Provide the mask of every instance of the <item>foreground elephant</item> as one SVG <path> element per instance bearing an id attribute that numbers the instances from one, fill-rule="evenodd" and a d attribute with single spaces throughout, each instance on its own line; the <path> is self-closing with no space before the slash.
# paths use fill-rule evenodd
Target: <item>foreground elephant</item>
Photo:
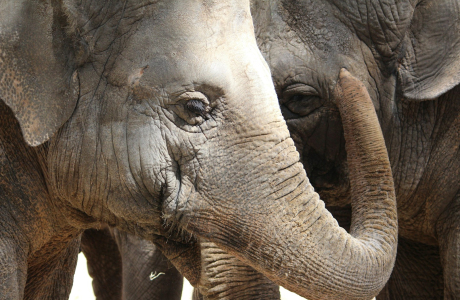
<path id="1" fill-rule="evenodd" d="M 213 242 L 277 283 L 311 299 L 367 299 L 378 293 L 390 275 L 396 254 L 397 222 L 393 182 L 385 146 L 369 96 L 363 86 L 345 70 L 339 71 L 333 97 L 340 108 L 347 145 L 354 217 L 350 235 L 339 227 L 309 183 L 278 106 L 269 71 L 256 45 L 248 1 L 57 1 L 9 1 L 0 2 L 0 117 L 1 228 L 0 233 L 0 299 L 66 299 L 69 295 L 81 230 L 106 224 L 151 241 L 176 265 L 189 259 L 189 268 L 181 271 L 189 277 L 201 269 L 196 242 L 186 232 Z"/>
<path id="2" fill-rule="evenodd" d="M 347 166 L 341 118 L 332 94 L 339 70 L 344 67 L 363 82 L 370 94 L 377 112 L 388 150 L 394 177 L 398 207 L 400 241 L 395 269 L 387 287 L 377 299 L 460 299 L 460 156 L 458 151 L 460 144 L 460 54 L 460 2 L 452 0 L 426 1 L 354 1 L 332 0 L 270 1 L 254 0 L 252 9 L 258 43 L 270 66 L 283 113 L 311 182 L 335 217 L 340 218 L 345 227 L 350 225 L 350 217 L 344 205 L 350 203 L 349 165 Z"/>

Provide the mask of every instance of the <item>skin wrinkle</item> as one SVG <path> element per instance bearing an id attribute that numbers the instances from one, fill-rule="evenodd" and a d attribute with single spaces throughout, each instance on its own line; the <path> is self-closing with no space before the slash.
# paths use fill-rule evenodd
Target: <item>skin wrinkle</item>
<path id="1" fill-rule="evenodd" d="M 148 191 L 148 188 L 146 187 L 144 182 L 141 177 L 133 175 L 136 174 L 136 173 L 134 169 L 132 169 L 132 164 L 130 164 L 130 170 L 134 177 L 133 178 L 136 184 L 139 188 L 140 190 L 144 191 Z M 133 156 L 128 154 L 130 153 L 129 149 L 129 145 L 127 143 L 127 156 L 130 158 L 128 158 L 131 162 L 131 158 Z M 139 165 L 140 172 L 145 174 L 143 169 L 143 165 L 141 162 Z M 139 159 L 141 159 L 141 151 L 139 147 Z M 142 190 L 140 183 L 139 185 L 139 181 L 141 181 L 144 188 Z M 145 198 L 147 199 L 150 197 L 148 196 Z M 154 201 L 150 201 L 153 203 L 154 203 Z"/>
<path id="2" fill-rule="evenodd" d="M 370 83 L 369 86 L 371 86 L 373 89 L 373 94 L 377 96 L 372 98 L 374 103 L 380 103 L 380 97 L 379 92 L 377 88 L 377 81 L 374 77 L 370 71 L 368 73 L 370 78 L 373 82 L 373 84 Z M 371 70 L 370 66 L 368 64 L 367 60 L 364 60 L 366 67 L 369 70 Z M 368 49 L 363 49 L 364 47 L 365 46 L 361 44 L 363 51 Z"/>
<path id="3" fill-rule="evenodd" d="M 387 24 L 383 23 L 385 25 L 382 25 L 382 23 L 379 18 L 379 16 L 377 16 L 377 20 L 380 26 L 384 31 L 385 32 L 387 32 L 389 28 L 387 28 Z M 381 3 L 379 1 L 379 5 L 381 9 L 381 11 L 385 16 L 385 18 L 381 18 L 385 21 L 386 18 L 391 19 L 386 16 L 385 14 L 385 10 L 383 8 Z M 378 12 L 378 10 L 376 8 L 376 4 L 377 3 L 373 2 L 373 7 L 376 12 Z M 386 34 L 384 37 L 386 43 L 384 44 L 389 44 L 388 41 Z M 393 21 L 395 20 L 390 20 Z M 391 48 L 390 51 L 392 50 Z"/>
<path id="4" fill-rule="evenodd" d="M 99 130 L 100 128 L 98 124 L 96 126 L 97 131 L 95 144 L 94 147 L 94 157 L 96 157 L 98 152 L 99 146 L 101 143 L 102 138 L 101 138 L 99 134 Z M 87 205 L 90 206 L 89 211 L 91 215 L 95 206 L 94 202 L 90 201 L 90 199 L 88 196 L 87 201 Z M 96 177 L 95 181 L 98 182 L 97 177 L 99 173 L 98 171 L 97 173 L 97 166 L 98 166 L 97 162 L 93 164 L 93 166 L 92 170 L 94 170 L 94 168 L 96 168 L 96 172 L 95 177 Z M 106 178 L 109 185 L 110 187 L 110 182 L 108 174 L 108 170 L 106 168 L 106 173 L 105 171 L 106 176 L 103 176 Z M 95 192 L 98 196 L 102 192 L 97 190 Z M 92 184 L 89 185 L 91 186 L 90 195 L 94 194 L 92 192 Z M 93 94 L 91 101 L 93 104 L 94 102 L 94 96 Z M 83 199 L 82 207 L 86 207 Z M 92 176 L 93 172 L 91 172 L 90 179 L 90 180 L 94 177 Z M 100 156 L 104 157 L 103 153 L 101 150 Z M 106 199 L 109 197 L 105 197 Z M 81 155 L 80 158 L 81 160 Z"/>

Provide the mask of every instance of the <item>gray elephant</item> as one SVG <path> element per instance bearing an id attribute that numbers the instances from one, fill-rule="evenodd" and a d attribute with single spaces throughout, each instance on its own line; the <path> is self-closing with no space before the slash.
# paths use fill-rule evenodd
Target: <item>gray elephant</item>
<path id="1" fill-rule="evenodd" d="M 282 111 L 311 182 L 334 215 L 346 227 L 357 222 L 350 220 L 348 209 L 351 194 L 341 118 L 332 94 L 337 79 L 336 74 L 344 66 L 365 85 L 375 106 L 387 147 L 395 181 L 400 239 L 395 269 L 387 287 L 377 299 L 460 299 L 460 175 L 460 156 L 458 152 L 460 144 L 460 58 L 460 2 L 452 0 L 428 1 L 391 1 L 279 0 L 272 1 L 254 0 L 252 9 L 258 43 L 270 66 Z"/>
<path id="2" fill-rule="evenodd" d="M 200 254 L 195 237 L 209 240 L 277 283 L 311 299 L 369 299 L 383 289 L 394 265 L 397 241 L 397 220 L 393 181 L 383 137 L 369 95 L 360 82 L 345 69 L 337 73 L 334 97 L 341 113 L 348 156 L 354 221 L 350 235 L 339 227 L 309 183 L 279 108 L 268 68 L 256 44 L 249 1 L 135 1 L 9 0 L 0 2 L 0 172 L 1 176 L 0 299 L 66 299 L 69 293 L 82 230 L 107 224 L 153 242 L 174 265 L 193 282 L 199 281 Z"/>
<path id="3" fill-rule="evenodd" d="M 152 300 L 157 299 L 180 300 L 182 295 L 183 277 L 166 258 L 154 244 L 148 241 L 118 230 L 114 228 L 105 227 L 101 229 L 88 229 L 83 233 L 81 241 L 81 249 L 87 259 L 88 271 L 93 280 L 92 282 L 93 290 L 97 300 Z"/>

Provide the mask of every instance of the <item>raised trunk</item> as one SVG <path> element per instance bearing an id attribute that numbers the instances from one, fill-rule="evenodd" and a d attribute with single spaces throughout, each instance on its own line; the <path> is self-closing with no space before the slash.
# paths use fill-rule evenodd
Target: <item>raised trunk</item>
<path id="1" fill-rule="evenodd" d="M 342 116 L 351 178 L 353 215 L 350 235 L 339 226 L 310 184 L 300 163 L 291 163 L 299 157 L 291 152 L 280 153 L 273 163 L 281 166 L 274 182 L 270 182 L 271 191 L 262 191 L 268 200 L 249 201 L 245 203 L 247 210 L 237 209 L 230 211 L 215 209 L 201 211 L 188 221 L 187 229 L 215 243 L 265 275 L 276 283 L 311 300 L 318 299 L 371 299 L 383 288 L 392 270 L 395 261 L 397 240 L 397 219 L 394 189 L 390 166 L 383 138 L 373 105 L 363 84 L 343 69 L 340 74 L 336 90 L 336 100 Z"/>

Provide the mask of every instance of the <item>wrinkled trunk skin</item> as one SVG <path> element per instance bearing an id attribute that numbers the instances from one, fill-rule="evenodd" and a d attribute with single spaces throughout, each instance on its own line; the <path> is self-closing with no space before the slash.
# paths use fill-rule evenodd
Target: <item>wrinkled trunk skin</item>
<path id="1" fill-rule="evenodd" d="M 100 230 L 92 229 L 86 230 L 83 235 L 81 248 L 87 259 L 89 272 L 93 280 L 93 289 L 97 300 L 151 300 L 160 299 L 181 300 L 183 277 L 151 242 L 139 238 L 113 228 L 105 227 Z M 162 274 L 153 280 L 148 279 L 152 273 L 157 274 Z"/>
<path id="2" fill-rule="evenodd" d="M 199 288 L 194 293 L 195 299 L 211 300 L 224 299 L 238 299 L 245 300 L 256 299 L 275 300 L 280 299 L 279 287 L 263 275 L 240 261 L 235 257 L 220 249 L 213 243 L 205 239 L 200 239 L 201 257 L 202 269 Z"/>
<path id="3" fill-rule="evenodd" d="M 208 239 L 264 274 L 273 281 L 304 297 L 311 299 L 369 299 L 375 296 L 384 286 L 392 270 L 396 254 L 397 234 L 397 220 L 393 182 L 387 153 L 374 108 L 364 85 L 346 71 L 342 69 L 335 93 L 343 121 L 351 177 L 353 217 L 350 235 L 337 224 L 309 183 L 290 139 L 278 144 L 276 149 L 283 149 L 273 159 L 274 164 L 266 167 L 278 175 L 270 182 L 263 181 L 252 183 L 267 193 L 264 201 L 250 202 L 240 199 L 242 205 L 223 212 L 219 207 L 195 211 L 192 218 L 183 215 L 187 230 Z M 229 176 L 222 179 L 222 183 L 230 182 L 233 175 L 229 170 Z"/>

